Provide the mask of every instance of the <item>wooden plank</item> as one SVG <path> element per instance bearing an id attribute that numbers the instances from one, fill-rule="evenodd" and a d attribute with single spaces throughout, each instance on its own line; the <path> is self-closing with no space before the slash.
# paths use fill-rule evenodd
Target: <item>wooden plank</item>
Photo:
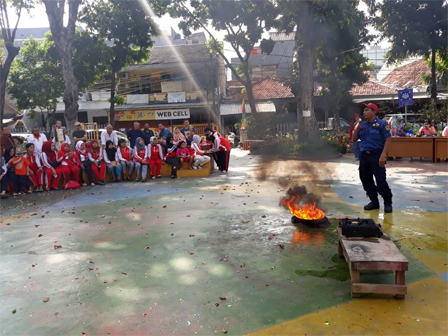
<path id="1" fill-rule="evenodd" d="M 407 295 L 407 285 L 397 285 L 381 284 L 359 283 L 352 283 L 352 293 L 358 294 L 363 293 L 387 294 L 396 295 Z"/>
<path id="2" fill-rule="evenodd" d="M 441 159 L 446 158 L 448 158 L 448 138 L 440 137 L 438 137 L 434 139 L 435 143 L 435 160 L 438 161 Z"/>
<path id="3" fill-rule="evenodd" d="M 430 137 L 392 137 L 391 140 L 387 155 L 389 157 L 415 157 L 430 158 L 432 161 L 434 152 L 433 143 L 434 139 Z"/>
<path id="4" fill-rule="evenodd" d="M 340 228 L 337 228 L 338 234 L 340 240 L 348 262 L 389 262 L 408 263 L 408 261 L 404 255 L 400 252 L 396 246 L 386 234 L 380 238 L 348 238 L 342 235 Z"/>
<path id="5" fill-rule="evenodd" d="M 353 269 L 358 270 L 382 270 L 403 271 L 407 271 L 408 269 L 408 262 L 391 262 L 375 261 L 373 262 L 369 261 L 367 262 L 352 262 L 352 265 Z"/>

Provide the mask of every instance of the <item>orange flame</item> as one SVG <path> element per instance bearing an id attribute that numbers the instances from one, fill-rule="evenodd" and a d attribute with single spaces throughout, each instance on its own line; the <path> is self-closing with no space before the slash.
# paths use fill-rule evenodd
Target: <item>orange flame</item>
<path id="1" fill-rule="evenodd" d="M 293 215 L 300 219 L 310 220 L 314 220 L 321 219 L 325 217 L 325 213 L 323 211 L 316 207 L 316 203 L 305 204 L 299 207 L 297 198 L 293 198 L 289 199 L 283 199 L 281 204 L 289 209 L 292 215 Z"/>

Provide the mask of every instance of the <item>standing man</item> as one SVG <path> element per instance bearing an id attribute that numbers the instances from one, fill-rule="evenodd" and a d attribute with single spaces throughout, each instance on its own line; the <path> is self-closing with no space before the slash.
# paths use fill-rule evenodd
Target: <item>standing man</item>
<path id="1" fill-rule="evenodd" d="M 143 138 L 144 136 L 144 135 L 141 129 L 140 131 L 140 123 L 138 122 L 134 122 L 133 127 L 133 129 L 129 130 L 127 134 L 128 138 L 130 141 L 130 147 L 133 148 L 135 147 L 135 142 L 138 137 Z"/>
<path id="2" fill-rule="evenodd" d="M 2 151 L 0 154 L 4 154 L 5 148 L 11 146 L 15 148 L 16 146 L 13 138 L 11 134 L 9 126 L 4 125 L 2 128 L 2 133 L 0 136 L 0 146 Z"/>
<path id="3" fill-rule="evenodd" d="M 118 137 L 116 133 L 116 131 L 114 131 L 112 125 L 108 124 L 106 128 L 106 130 L 101 133 L 101 145 L 103 149 L 103 151 L 106 147 L 106 143 L 108 140 L 112 141 L 115 147 L 117 147 L 118 143 Z"/>
<path id="4" fill-rule="evenodd" d="M 74 127 L 75 125 L 75 130 L 72 134 L 72 137 L 74 141 L 74 143 L 77 143 L 79 141 L 87 142 L 87 136 L 86 132 L 82 129 L 82 126 L 80 122 L 75 122 Z"/>
<path id="5" fill-rule="evenodd" d="M 160 123 L 158 126 L 160 132 L 159 133 L 159 143 L 165 145 L 167 137 L 173 137 L 173 134 L 163 125 L 165 124 Z"/>
<path id="6" fill-rule="evenodd" d="M 58 152 L 61 148 L 62 143 L 66 142 L 67 137 L 69 136 L 66 136 L 67 130 L 65 126 L 62 126 L 62 121 L 58 120 L 57 120 L 55 124 L 56 125 L 53 125 L 51 134 L 52 138 Z M 71 144 L 71 141 L 69 139 L 68 144 Z"/>
<path id="7" fill-rule="evenodd" d="M 195 134 L 195 130 L 194 126 L 190 125 L 189 120 L 184 120 L 183 125 L 185 126 L 181 129 L 181 133 L 185 136 L 187 141 L 187 145 L 191 145 L 192 139 Z"/>
<path id="8" fill-rule="evenodd" d="M 31 143 L 34 144 L 35 150 L 35 151 L 39 156 L 40 157 L 42 153 L 42 148 L 44 141 L 48 141 L 46 135 L 44 134 L 40 134 L 39 130 L 37 127 L 33 127 L 32 132 L 32 133 L 27 139 L 27 143 Z"/>
<path id="9" fill-rule="evenodd" d="M 366 121 L 362 122 L 354 131 L 353 136 L 353 141 L 361 140 L 360 145 L 361 152 L 359 170 L 360 178 L 364 189 L 371 202 L 364 207 L 364 210 L 368 210 L 379 209 L 378 193 L 384 198 L 384 210 L 387 214 L 392 212 L 392 193 L 386 180 L 386 168 L 385 168 L 387 153 L 391 140 L 390 128 L 387 122 L 377 118 L 378 108 L 374 103 L 365 104 L 363 115 Z M 375 176 L 376 186 L 373 178 Z"/>
<path id="10" fill-rule="evenodd" d="M 143 137 L 146 146 L 150 144 L 150 138 L 154 136 L 154 132 L 149 128 L 149 124 L 147 123 L 144 124 Z"/>

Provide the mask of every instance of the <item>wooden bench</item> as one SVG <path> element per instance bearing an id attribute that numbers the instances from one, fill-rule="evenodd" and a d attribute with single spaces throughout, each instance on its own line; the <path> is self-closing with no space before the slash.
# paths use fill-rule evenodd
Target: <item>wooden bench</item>
<path id="1" fill-rule="evenodd" d="M 341 227 L 337 229 L 339 239 L 338 248 L 339 256 L 347 261 L 349 267 L 351 279 L 351 291 L 352 297 L 360 297 L 362 293 L 390 294 L 395 296 L 399 299 L 404 299 L 407 292 L 407 287 L 405 283 L 405 273 L 408 269 L 408 261 L 404 255 L 399 251 L 397 247 L 387 235 L 380 238 L 370 238 L 346 237 L 342 235 Z M 378 271 L 386 270 L 395 271 L 395 284 L 381 284 L 361 283 L 360 278 L 360 271 L 373 270 Z"/>

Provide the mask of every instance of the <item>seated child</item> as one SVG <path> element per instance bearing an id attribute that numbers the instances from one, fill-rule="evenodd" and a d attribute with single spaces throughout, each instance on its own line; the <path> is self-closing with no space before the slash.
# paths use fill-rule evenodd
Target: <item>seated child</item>
<path id="1" fill-rule="evenodd" d="M 24 157 L 24 153 L 21 149 L 17 151 L 17 156 L 11 160 L 11 165 L 14 167 L 16 176 L 16 190 L 18 194 L 22 194 L 26 192 L 30 194 L 32 193 L 32 188 L 29 182 L 30 176 L 33 176 L 33 172 L 30 168 L 30 163 L 28 159 Z"/>
<path id="2" fill-rule="evenodd" d="M 180 156 L 180 161 L 183 162 L 188 162 L 189 164 L 189 168 L 187 168 L 191 170 L 193 169 L 192 165 L 193 161 L 193 157 L 191 155 L 190 150 L 185 146 L 187 145 L 185 141 L 180 141 L 178 144 L 178 148 L 176 153 L 179 158 Z M 182 166 L 180 170 L 184 170 Z"/>

